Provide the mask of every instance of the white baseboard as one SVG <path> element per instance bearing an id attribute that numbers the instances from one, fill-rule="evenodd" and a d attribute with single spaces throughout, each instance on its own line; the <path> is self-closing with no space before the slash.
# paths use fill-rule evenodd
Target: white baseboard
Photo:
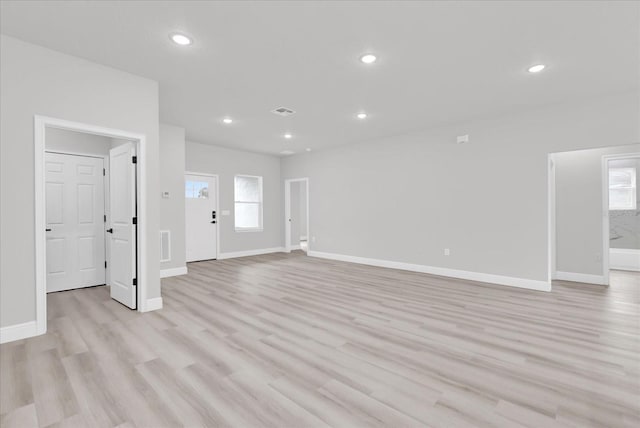
<path id="1" fill-rule="evenodd" d="M 157 297 L 159 298 L 155 298 L 147 299 L 145 307 L 144 308 L 143 307 L 141 312 L 148 312 L 157 310 L 162 309 L 163 305 L 163 301 L 162 297 Z"/>
<path id="2" fill-rule="evenodd" d="M 19 340 L 39 335 L 38 334 L 36 321 L 29 321 L 29 322 L 18 324 L 0 328 L 0 344 Z"/>
<path id="3" fill-rule="evenodd" d="M 163 269 L 161 269 L 160 274 L 160 278 L 164 278 L 182 275 L 184 275 L 188 273 L 186 265 L 182 267 Z"/>
<path id="4" fill-rule="evenodd" d="M 259 249 L 235 252 L 221 253 L 219 254 L 217 259 L 219 260 L 251 256 L 267 254 L 281 252 L 285 252 L 285 247 L 275 247 L 273 248 Z"/>
<path id="5" fill-rule="evenodd" d="M 602 285 L 606 285 L 603 275 L 584 274 L 580 273 L 558 271 L 554 274 L 554 279 L 565 281 L 577 282 L 584 283 Z"/>
<path id="6" fill-rule="evenodd" d="M 610 256 L 609 265 L 610 269 L 624 270 L 633 271 L 640 271 L 640 250 L 634 249 L 624 249 L 610 248 Z"/>
<path id="7" fill-rule="evenodd" d="M 300 236 L 300 241 L 307 241 L 307 237 L 306 235 L 304 236 Z"/>
<path id="8" fill-rule="evenodd" d="M 551 291 L 551 286 L 549 282 L 545 281 L 474 272 L 445 268 L 391 261 L 353 256 L 315 251 L 308 251 L 308 256 L 376 266 L 410 271 L 475 281 L 541 291 Z"/>
<path id="9" fill-rule="evenodd" d="M 292 245 L 289 247 L 291 251 L 298 250 L 302 249 L 301 248 L 301 245 Z"/>

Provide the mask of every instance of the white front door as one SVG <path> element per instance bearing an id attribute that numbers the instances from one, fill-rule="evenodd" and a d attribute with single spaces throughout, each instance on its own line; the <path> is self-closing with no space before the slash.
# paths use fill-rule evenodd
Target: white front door
<path id="1" fill-rule="evenodd" d="M 47 292 L 52 292 L 105 284 L 104 192 L 104 179 L 103 175 L 104 161 L 100 158 L 52 153 L 46 153 L 45 160 L 46 182 L 45 186 L 47 231 L 46 236 L 46 262 L 47 275 L 46 284 Z"/>
<path id="2" fill-rule="evenodd" d="M 109 229 L 110 249 L 110 289 L 111 297 L 132 309 L 136 309 L 136 286 L 137 282 L 136 273 L 136 233 L 137 229 L 136 206 L 136 166 L 134 162 L 135 150 L 133 143 L 127 143 L 110 150 L 110 173 L 109 178 L 110 192 L 110 210 Z"/>
<path id="3" fill-rule="evenodd" d="M 218 219 L 217 206 L 217 178 L 212 176 L 185 174 L 185 189 L 186 251 L 186 262 L 217 259 L 217 224 Z"/>

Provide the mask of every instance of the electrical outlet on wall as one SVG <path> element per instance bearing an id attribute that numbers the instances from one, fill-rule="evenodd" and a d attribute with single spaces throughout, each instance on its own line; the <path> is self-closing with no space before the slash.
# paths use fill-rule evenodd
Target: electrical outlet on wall
<path id="1" fill-rule="evenodd" d="M 445 256 L 449 256 L 450 254 L 450 250 L 449 248 L 445 248 L 444 250 L 444 254 Z"/>

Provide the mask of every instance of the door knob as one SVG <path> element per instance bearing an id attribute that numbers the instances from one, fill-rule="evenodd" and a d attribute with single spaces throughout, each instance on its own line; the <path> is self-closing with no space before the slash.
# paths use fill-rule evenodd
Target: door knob
<path id="1" fill-rule="evenodd" d="M 46 228 L 45 231 L 48 232 L 53 230 L 50 228 Z"/>
<path id="2" fill-rule="evenodd" d="M 210 222 L 213 224 L 216 224 L 216 221 L 214 220 Z"/>
<path id="3" fill-rule="evenodd" d="M 110 228 L 106 230 L 106 232 L 111 233 L 113 233 L 113 228 Z"/>

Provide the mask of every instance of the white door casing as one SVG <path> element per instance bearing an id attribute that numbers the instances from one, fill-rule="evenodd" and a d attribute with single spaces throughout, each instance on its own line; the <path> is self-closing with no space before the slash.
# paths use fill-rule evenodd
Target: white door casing
<path id="1" fill-rule="evenodd" d="M 104 179 L 103 174 L 104 162 L 102 158 L 54 153 L 45 153 L 45 164 L 46 244 L 47 257 L 46 270 L 47 292 L 53 292 L 105 284 L 104 190 Z"/>
<path id="2" fill-rule="evenodd" d="M 87 133 L 131 141 L 135 143 L 138 159 L 136 174 L 137 211 L 141 221 L 137 233 L 137 254 L 138 268 L 141 273 L 149 272 L 149 259 L 153 259 L 153 255 L 147 251 L 147 239 L 148 235 L 144 221 L 146 217 L 148 201 L 151 197 L 147 193 L 146 155 L 147 149 L 147 139 L 145 134 L 40 115 L 36 114 L 33 118 L 33 126 L 34 194 L 35 274 L 35 299 L 36 321 L 35 330 L 25 330 L 20 334 L 20 338 L 24 338 L 47 333 L 47 307 L 46 230 L 45 153 L 45 141 L 48 127 Z M 153 311 L 162 308 L 162 297 L 155 297 L 147 300 L 147 288 L 153 279 L 146 275 L 138 276 L 137 296 L 137 310 L 141 312 Z"/>
<path id="3" fill-rule="evenodd" d="M 217 246 L 218 232 L 217 222 L 219 221 L 217 209 L 217 176 L 191 174 L 185 174 L 185 214 L 186 262 L 217 259 Z"/>
<path id="4" fill-rule="evenodd" d="M 135 153 L 134 143 L 126 143 L 110 150 L 110 174 L 109 178 L 110 198 L 109 236 L 110 242 L 110 292 L 112 298 L 130 308 L 135 309 L 137 305 L 136 292 L 136 243 L 137 227 L 134 223 L 136 216 L 136 166 L 133 160 Z"/>

